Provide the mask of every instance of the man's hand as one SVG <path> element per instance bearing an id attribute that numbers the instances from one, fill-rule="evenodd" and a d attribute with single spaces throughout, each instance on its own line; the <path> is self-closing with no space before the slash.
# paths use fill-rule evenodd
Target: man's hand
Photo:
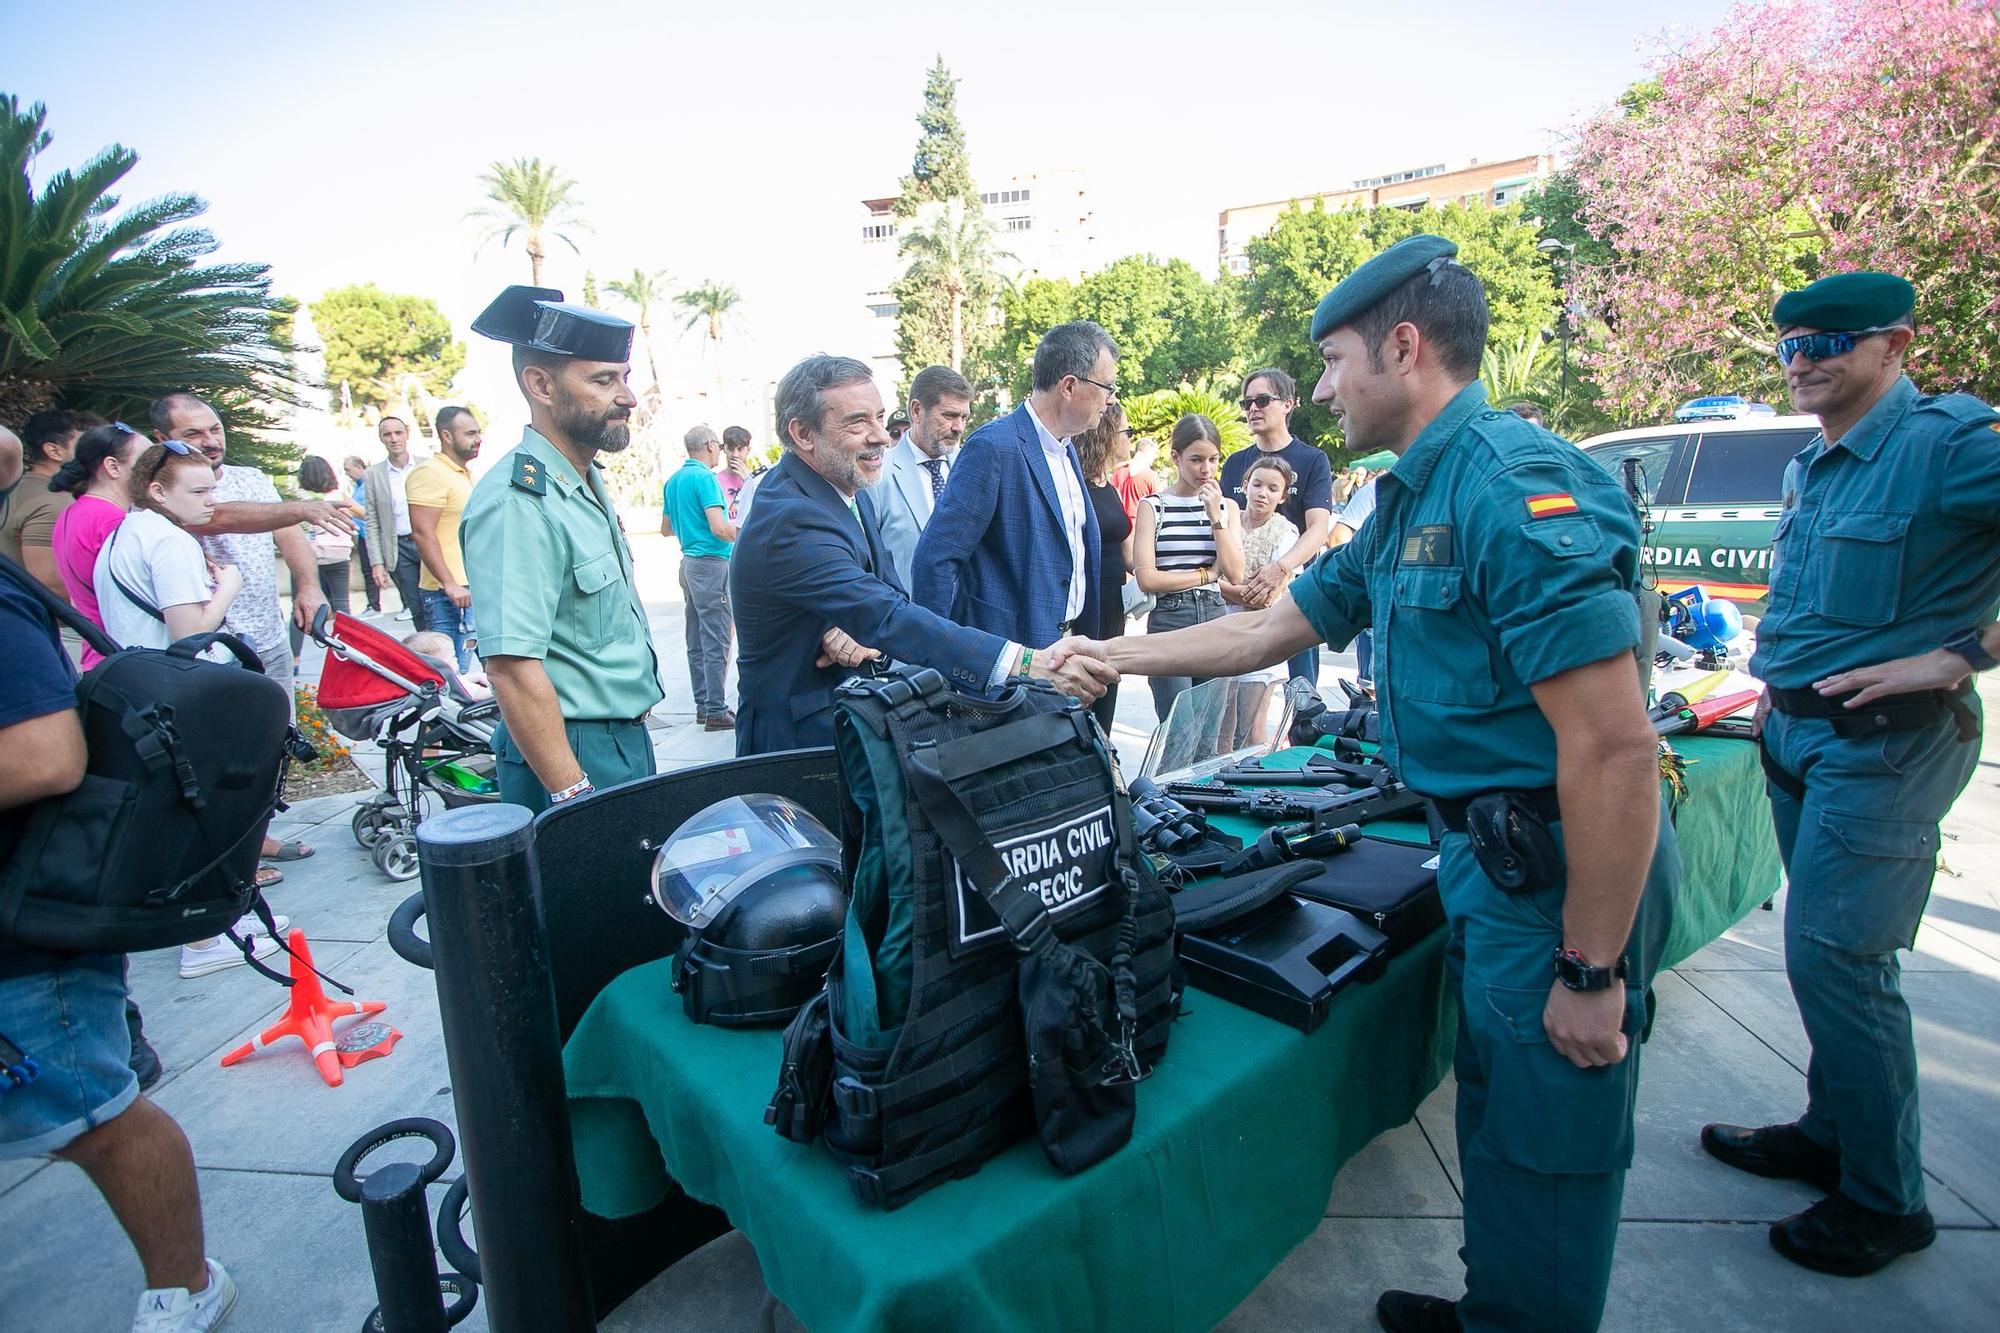
<path id="1" fill-rule="evenodd" d="M 1955 688 L 1971 671 L 1970 664 L 1958 654 L 1940 648 L 1927 653 L 1839 673 L 1815 682 L 1814 689 L 1823 696 L 1832 696 L 1856 690 L 1860 691 L 1844 705 L 1850 709 L 1858 708 L 1884 697 L 1915 692 Z"/>
<path id="2" fill-rule="evenodd" d="M 844 668 L 855 668 L 868 661 L 882 656 L 879 650 L 862 645 L 837 627 L 831 627 L 821 638 L 821 651 L 815 662 L 816 667 L 823 668 L 833 665 L 838 665 Z"/>
<path id="3" fill-rule="evenodd" d="M 327 605 L 326 597 L 316 583 L 295 588 L 293 598 L 293 619 L 301 630 L 310 631 L 317 610 Z"/>
<path id="4" fill-rule="evenodd" d="M 1287 573 L 1283 566 L 1276 561 L 1271 561 L 1255 572 L 1244 586 L 1244 604 L 1254 609 L 1260 609 L 1269 605 L 1286 585 Z"/>
<path id="5" fill-rule="evenodd" d="M 1555 1050 L 1581 1069 L 1615 1065 L 1626 1057 L 1629 1042 L 1622 1030 L 1626 993 L 1622 982 L 1606 990 L 1587 992 L 1572 991 L 1559 980 L 1553 983 L 1544 1014 L 1544 1027 Z"/>
<path id="6" fill-rule="evenodd" d="M 1033 654 L 1029 670 L 1030 677 L 1049 680 L 1058 689 L 1087 703 L 1094 702 L 1103 695 L 1107 687 L 1118 680 L 1118 673 L 1102 656 L 1102 645 L 1079 636 L 1071 636 Z"/>
<path id="7" fill-rule="evenodd" d="M 1752 725 L 1752 738 L 1760 739 L 1767 719 L 1772 707 L 1770 695 L 1768 691 L 1760 693 L 1753 710 Z"/>
<path id="8" fill-rule="evenodd" d="M 304 514 L 303 521 L 312 523 L 326 530 L 350 537 L 356 535 L 357 530 L 348 508 L 343 502 L 331 501 L 301 501 Z"/>
<path id="9" fill-rule="evenodd" d="M 469 608 L 471 598 L 469 588 L 462 584 L 445 584 L 442 589 L 455 607 L 461 610 Z"/>
<path id="10" fill-rule="evenodd" d="M 379 590 L 388 588 L 391 583 L 390 573 L 386 566 L 378 563 L 371 566 L 371 576 L 374 586 Z"/>

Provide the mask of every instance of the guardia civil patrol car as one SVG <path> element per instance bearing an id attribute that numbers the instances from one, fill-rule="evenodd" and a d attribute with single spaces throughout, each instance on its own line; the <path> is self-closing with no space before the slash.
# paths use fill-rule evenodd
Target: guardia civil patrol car
<path id="1" fill-rule="evenodd" d="M 1592 437 L 1579 446 L 1618 480 L 1626 479 L 1626 459 L 1637 460 L 1640 490 L 1651 527 L 1642 550 L 1642 566 L 1664 594 L 1699 585 L 1708 595 L 1760 608 L 1768 586 L 1772 536 L 1783 505 L 1782 480 L 1787 462 L 1819 433 L 1816 417 L 1775 414 L 1770 408 L 1731 397 L 1692 400 L 1677 411 L 1674 424 L 1620 431 Z"/>

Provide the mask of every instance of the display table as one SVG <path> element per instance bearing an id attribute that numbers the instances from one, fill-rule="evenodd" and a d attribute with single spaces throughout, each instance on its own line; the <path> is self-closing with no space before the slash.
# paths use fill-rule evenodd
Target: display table
<path id="1" fill-rule="evenodd" d="M 780 1034 L 697 1026 L 686 1021 L 665 960 L 631 969 L 599 993 L 568 1042 L 563 1056 L 583 1203 L 602 1217 L 632 1216 L 662 1201 L 676 1181 L 693 1197 L 718 1205 L 753 1244 L 769 1289 L 813 1330 L 1092 1328 L 1107 1330 L 1207 1329 L 1228 1314 L 1321 1219 L 1338 1169 L 1374 1136 L 1408 1120 L 1448 1067 L 1457 1018 L 1444 984 L 1442 931 L 1394 962 L 1379 980 L 1342 991 L 1321 1028 L 1309 1036 L 1193 989 L 1156 1074 L 1141 1087 L 1134 1140 L 1112 1158 L 1074 1178 L 1058 1175 L 1031 1140 L 890 1213 L 858 1203 L 828 1152 L 783 1141 L 761 1119 L 779 1070 Z M 1676 815 L 1689 870 L 1668 959 L 1678 962 L 1776 889 L 1776 856 L 1753 747 L 1738 740 L 1694 740 L 1678 746 L 1689 759 L 1689 794 Z"/>

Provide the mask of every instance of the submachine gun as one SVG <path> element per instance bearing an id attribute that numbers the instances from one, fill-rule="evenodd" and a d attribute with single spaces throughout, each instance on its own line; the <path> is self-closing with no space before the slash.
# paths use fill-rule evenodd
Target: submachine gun
<path id="1" fill-rule="evenodd" d="M 1360 787 L 1292 784 L 1246 787 L 1210 781 L 1168 783 L 1165 794 L 1192 810 L 1234 814 L 1268 822 L 1309 823 L 1315 830 L 1420 815 L 1425 802 L 1398 780 L 1390 779 L 1383 784 Z"/>

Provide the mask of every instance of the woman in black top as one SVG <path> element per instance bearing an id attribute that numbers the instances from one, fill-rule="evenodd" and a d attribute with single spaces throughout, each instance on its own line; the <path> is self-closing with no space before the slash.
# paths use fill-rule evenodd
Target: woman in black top
<path id="1" fill-rule="evenodd" d="M 1132 456 L 1132 434 L 1120 405 L 1114 401 L 1098 424 L 1073 438 L 1100 530 L 1099 622 L 1093 626 L 1079 626 L 1079 631 L 1093 638 L 1104 639 L 1123 635 L 1125 626 L 1123 592 L 1132 554 L 1132 524 L 1117 490 L 1111 485 L 1111 474 Z M 1108 736 L 1116 706 L 1117 687 L 1114 683 L 1091 708 Z"/>

